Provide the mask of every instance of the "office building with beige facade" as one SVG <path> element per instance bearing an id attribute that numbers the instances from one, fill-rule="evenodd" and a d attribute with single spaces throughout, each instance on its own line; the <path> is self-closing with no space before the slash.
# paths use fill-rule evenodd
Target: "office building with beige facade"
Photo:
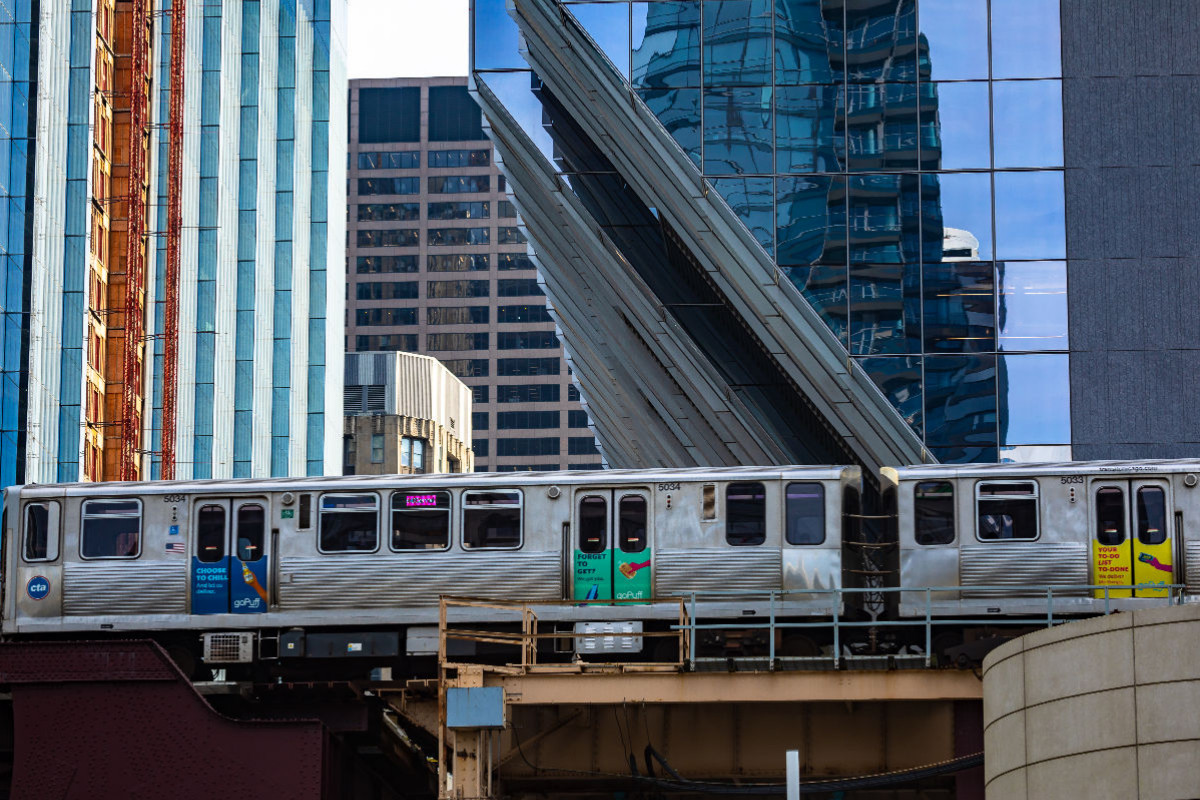
<path id="1" fill-rule="evenodd" d="M 475 464 L 471 447 L 471 390 L 447 370 L 437 359 L 412 353 L 387 352 L 346 354 L 344 381 L 344 449 L 343 474 L 406 474 L 471 472 Z"/>
<path id="2" fill-rule="evenodd" d="M 346 352 L 418 352 L 437 358 L 471 389 L 473 399 L 472 440 L 475 471 L 600 469 L 601 458 L 577 391 L 516 212 L 482 126 L 482 117 L 462 78 L 351 80 L 350 86 Z"/>

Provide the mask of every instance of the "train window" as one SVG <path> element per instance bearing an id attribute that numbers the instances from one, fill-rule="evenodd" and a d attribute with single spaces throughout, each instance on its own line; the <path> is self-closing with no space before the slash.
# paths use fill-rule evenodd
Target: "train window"
<path id="1" fill-rule="evenodd" d="M 265 526 L 266 518 L 264 507 L 258 504 L 246 504 L 238 507 L 236 519 L 237 525 L 236 537 L 238 558 L 244 562 L 254 562 L 264 557 Z"/>
<path id="2" fill-rule="evenodd" d="M 52 523 L 52 503 L 32 503 L 26 506 L 23 560 L 28 562 L 57 560 L 58 555 L 57 513 L 53 515 L 54 520 Z"/>
<path id="3" fill-rule="evenodd" d="M 450 542 L 450 510 L 451 496 L 449 492 L 419 491 L 398 491 L 392 494 L 392 530 L 391 549 L 396 550 L 439 550 L 447 548 Z"/>
<path id="4" fill-rule="evenodd" d="M 378 497 L 373 494 L 327 494 L 320 497 L 319 528 L 319 551 L 324 552 L 369 552 L 378 549 Z"/>
<path id="5" fill-rule="evenodd" d="M 1097 490 L 1095 496 L 1096 524 L 1096 538 L 1099 544 L 1107 546 L 1121 545 L 1126 540 L 1125 529 L 1126 512 L 1123 489 L 1116 487 L 1102 487 Z"/>
<path id="6" fill-rule="evenodd" d="M 141 502 L 137 500 L 89 500 L 82 503 L 81 554 L 83 558 L 136 558 L 139 553 L 141 521 Z"/>
<path id="7" fill-rule="evenodd" d="M 463 492 L 463 547 L 467 549 L 502 548 L 519 548 L 522 543 L 522 494 L 516 490 L 487 490 Z"/>
<path id="8" fill-rule="evenodd" d="M 716 519 L 716 489 L 715 484 L 704 484 L 702 491 L 702 518 L 705 520 L 711 520 Z"/>
<path id="9" fill-rule="evenodd" d="M 954 497 L 953 483 L 947 481 L 921 481 L 914 486 L 914 530 L 915 540 L 918 545 L 938 545 L 951 544 L 955 538 Z"/>
<path id="10" fill-rule="evenodd" d="M 619 503 L 619 547 L 622 552 L 631 553 L 643 552 L 648 545 L 647 530 L 647 503 L 646 498 L 639 495 L 627 495 L 620 498 Z"/>
<path id="11" fill-rule="evenodd" d="M 589 554 L 603 553 L 607 548 L 607 498 L 594 495 L 580 497 L 578 512 L 578 525 L 579 537 L 578 548 L 582 553 Z"/>
<path id="12" fill-rule="evenodd" d="M 765 491 L 762 483 L 730 483 L 726 489 L 726 539 L 728 544 L 736 546 L 753 546 L 762 544 L 766 537 L 766 512 Z"/>
<path id="13" fill-rule="evenodd" d="M 221 561 L 225 556 L 226 531 L 225 526 L 225 510 L 223 506 L 214 504 L 201 505 L 197 513 L 197 529 L 196 540 L 197 556 L 202 563 L 213 563 Z"/>
<path id="14" fill-rule="evenodd" d="M 1029 482 L 1014 482 L 1010 483 L 979 483 L 977 491 L 978 535 L 981 540 L 1033 540 L 1038 538 L 1038 517 L 1036 484 Z"/>
<path id="15" fill-rule="evenodd" d="M 786 488 L 786 525 L 785 534 L 787 543 L 795 545 L 816 545 L 825 542 L 825 498 L 824 485 L 817 483 L 789 483 Z"/>
<path id="16" fill-rule="evenodd" d="M 1163 543 L 1167 539 L 1166 520 L 1165 494 L 1161 487 L 1143 487 L 1137 489 L 1137 523 L 1138 539 L 1140 543 L 1150 545 Z"/>
<path id="17" fill-rule="evenodd" d="M 299 502 L 298 528 L 303 529 L 307 529 L 311 528 L 312 495 L 306 493 L 300 495 Z"/>

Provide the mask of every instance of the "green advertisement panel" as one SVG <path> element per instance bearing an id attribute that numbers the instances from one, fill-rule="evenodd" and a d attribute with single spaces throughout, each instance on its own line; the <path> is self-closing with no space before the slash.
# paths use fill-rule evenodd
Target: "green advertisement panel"
<path id="1" fill-rule="evenodd" d="M 651 553 L 650 549 L 646 549 L 641 552 L 635 553 L 614 552 L 614 564 L 613 579 L 615 600 L 649 600 L 652 596 Z"/>
<path id="2" fill-rule="evenodd" d="M 574 557 L 574 600 L 612 600 L 612 568 L 613 550 L 608 550 L 598 553 L 586 553 L 576 549 Z"/>

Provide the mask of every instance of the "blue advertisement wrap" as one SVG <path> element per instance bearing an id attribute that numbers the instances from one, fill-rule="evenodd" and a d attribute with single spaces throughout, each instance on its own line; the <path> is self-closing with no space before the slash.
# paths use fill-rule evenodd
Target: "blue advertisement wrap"
<path id="1" fill-rule="evenodd" d="M 228 556 L 216 562 L 205 563 L 195 556 L 192 560 L 192 614 L 205 614 L 228 613 L 230 602 L 230 560 Z"/>
<path id="2" fill-rule="evenodd" d="M 263 613 L 268 610 L 267 595 L 267 558 L 261 558 L 257 561 L 248 563 L 235 559 L 232 564 L 233 570 L 230 585 L 231 610 L 235 613 Z"/>

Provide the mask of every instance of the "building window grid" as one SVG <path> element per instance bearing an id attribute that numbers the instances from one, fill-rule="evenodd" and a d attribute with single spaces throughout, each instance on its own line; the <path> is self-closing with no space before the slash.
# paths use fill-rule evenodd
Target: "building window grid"
<path id="1" fill-rule="evenodd" d="M 429 203 L 426 210 L 428 219 L 485 219 L 490 216 L 487 202 L 468 201 L 464 203 Z M 380 204 L 370 204 L 371 211 L 361 211 L 366 204 L 362 204 L 357 215 L 361 221 L 418 220 L 420 211 L 414 212 L 415 203 L 404 203 Z M 435 272 L 448 264 L 447 259 L 456 259 L 449 271 L 488 269 L 489 255 L 444 256 L 431 254 L 427 258 L 426 271 Z M 417 271 L 407 257 L 398 262 L 387 257 L 359 257 L 358 272 L 367 274 L 396 271 Z M 528 308 L 520 307 L 511 307 L 507 315 L 512 321 L 542 324 L 550 321 L 545 307 L 539 304 Z M 465 377 L 488 375 L 488 359 L 456 359 L 450 367 Z M 502 270 L 533 270 L 534 265 L 525 253 L 504 253 L 498 255 L 496 267 Z M 365 344 L 362 339 L 369 339 L 375 347 L 406 345 L 415 350 L 414 334 L 395 334 L 357 338 L 360 344 Z M 505 284 L 506 288 L 520 286 L 511 296 L 541 295 L 541 290 L 537 286 L 536 278 L 520 278 Z M 558 359 L 535 360 L 530 368 L 535 371 L 530 374 L 558 374 L 557 363 L 551 366 L 548 362 Z M 502 240 L 511 243 L 524 243 L 524 237 L 518 229 L 500 227 Z M 455 286 L 432 290 L 429 296 L 435 296 L 441 291 L 448 291 L 452 296 L 459 291 L 471 293 L 480 292 L 478 281 L 466 288 Z M 548 336 L 551 342 L 548 346 L 558 350 L 559 345 L 552 331 L 533 331 L 531 338 L 545 342 Z M 515 218 L 515 209 L 509 201 L 502 201 L 499 211 L 501 218 Z M 560 465 L 544 465 L 540 467 L 500 465 L 498 469 L 558 469 Z M 487 458 L 489 439 L 476 440 L 484 445 L 483 452 L 476 455 Z M 448 188 L 452 191 L 480 185 L 467 183 L 465 187 L 459 182 Z M 487 431 L 488 412 L 481 412 L 482 431 Z M 548 393 L 542 392 L 547 398 L 541 402 L 555 402 L 559 394 L 555 391 L 553 400 Z M 535 449 L 552 449 L 550 444 L 536 444 Z M 487 387 L 483 390 L 482 402 L 487 402 Z M 547 388 L 558 389 L 558 384 L 548 384 Z M 449 187 L 430 185 L 429 189 Z M 526 367 L 517 367 L 523 372 Z M 454 163 L 447 163 L 448 168 Z M 486 312 L 490 307 L 484 306 Z"/>
<path id="2" fill-rule="evenodd" d="M 876 174 L 898 175 L 911 174 L 931 174 L 935 175 L 974 174 L 994 175 L 1032 173 L 1049 173 L 1059 175 L 1059 186 L 1063 172 L 1061 164 L 1049 167 L 1041 166 L 996 168 L 994 142 L 993 140 L 988 167 L 984 168 L 953 171 L 941 170 L 927 170 L 919 159 L 916 169 L 889 169 L 885 167 L 872 172 L 851 172 L 844 168 L 838 170 L 823 172 L 817 169 L 806 174 L 825 174 L 836 177 Z M 921 313 L 916 321 L 918 341 L 922 343 L 921 349 L 916 352 L 872 354 L 855 354 L 855 358 L 861 362 L 869 358 L 876 360 L 886 359 L 896 361 L 916 359 L 919 363 L 919 379 L 918 394 L 924 395 L 923 390 L 928 387 L 926 358 L 942 359 L 953 358 L 962 354 L 944 354 L 926 349 L 925 314 Z M 988 36 L 988 74 L 980 79 L 990 87 L 1007 82 L 1033 79 L 1058 81 L 1061 86 L 1061 71 L 1050 70 L 1048 74 L 1041 76 L 997 78 L 994 74 L 994 54 L 992 50 L 992 37 Z M 773 98 L 771 109 L 771 139 L 772 167 L 770 172 L 760 173 L 751 172 L 737 177 L 753 177 L 757 175 L 773 180 L 791 177 L 793 173 L 780 172 L 778 166 L 774 164 L 774 156 L 779 145 L 778 132 L 774 130 L 777 119 L 777 100 Z M 713 13 L 708 9 L 709 3 L 700 3 L 697 34 L 705 37 L 698 49 L 698 75 L 707 75 L 704 55 L 708 52 L 707 39 L 709 32 L 706 27 L 705 15 Z M 1040 355 L 1066 350 L 1065 338 L 1060 349 L 1038 349 L 1022 350 L 1011 347 L 1001 349 L 998 343 L 983 354 L 991 354 L 997 365 L 1004 356 L 1028 353 Z M 993 279 L 992 284 L 995 289 L 992 294 L 993 309 L 992 315 L 993 325 L 999 317 L 1002 286 L 999 280 Z M 778 221 L 779 189 L 772 184 L 770 201 L 772 220 Z M 1004 257 L 1002 253 L 983 260 L 992 264 L 994 275 L 1001 260 L 1007 263 L 1016 263 L 1023 259 Z M 845 265 L 844 294 L 848 305 L 851 299 L 852 267 Z M 923 439 L 927 432 L 924 428 L 926 414 L 923 406 L 919 419 L 909 419 Z M 939 81 L 922 78 L 919 64 L 912 81 L 917 88 L 919 98 L 920 86 Z M 990 200 L 992 207 L 991 227 L 994 231 L 996 224 L 996 190 L 994 182 L 991 186 Z M 777 17 L 771 13 L 770 31 L 771 53 L 775 52 Z M 1064 255 L 1056 251 L 1047 254 L 1048 258 L 1027 258 L 1034 263 L 1060 260 Z M 994 93 L 989 90 L 987 114 L 989 126 L 994 118 Z M 861 84 L 855 78 L 845 76 L 835 85 L 858 88 Z M 705 103 L 700 103 L 698 110 L 698 123 L 700 132 L 705 131 Z M 776 72 L 778 65 L 775 58 L 770 58 L 770 85 L 777 85 Z M 621 67 L 626 77 L 631 74 L 633 53 L 629 52 L 629 61 Z M 1001 405 L 999 391 L 994 382 L 993 394 L 997 410 Z M 924 298 L 924 274 L 920 275 L 919 297 Z M 774 223 L 773 221 L 770 252 L 774 253 Z M 697 87 L 710 86 L 706 79 L 696 82 Z M 999 440 L 999 432 L 997 428 L 997 447 L 1003 447 L 1006 443 Z M 847 321 L 852 318 L 848 311 L 841 312 Z M 916 135 L 921 136 L 921 129 L 918 123 Z M 990 29 L 993 22 L 990 16 L 987 24 Z M 850 40 L 852 36 L 848 32 L 845 37 Z M 499 319 L 504 320 L 505 314 L 501 313 Z M 848 206 L 846 212 L 848 220 L 850 216 Z M 922 112 L 918 103 L 918 116 Z M 705 142 L 701 136 L 701 148 Z M 945 81 L 952 84 L 960 81 Z M 700 163 L 705 163 L 702 154 Z M 1065 294 L 1065 285 L 1060 292 Z M 843 31 L 847 29 L 843 22 Z M 849 203 L 848 197 L 844 202 Z"/>

